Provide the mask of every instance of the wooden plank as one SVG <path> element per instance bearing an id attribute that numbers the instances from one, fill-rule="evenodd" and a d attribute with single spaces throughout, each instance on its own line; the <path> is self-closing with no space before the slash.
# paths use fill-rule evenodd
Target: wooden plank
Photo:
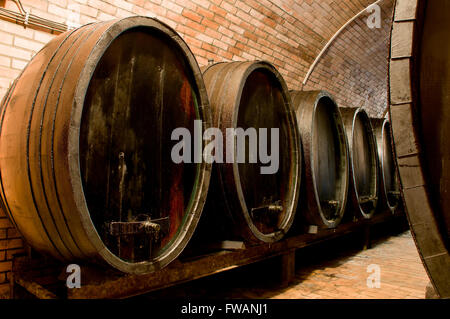
<path id="1" fill-rule="evenodd" d="M 245 249 L 245 243 L 241 241 L 236 241 L 226 240 L 218 243 L 216 243 L 216 248 L 222 250 L 236 250 Z"/>
<path id="2" fill-rule="evenodd" d="M 394 105 L 390 107 L 391 121 L 391 125 L 393 129 L 393 137 L 395 142 L 395 146 L 397 157 L 402 157 L 417 154 L 419 153 L 419 146 L 416 140 L 415 132 L 413 125 L 412 104 L 402 104 L 400 105 Z"/>
<path id="3" fill-rule="evenodd" d="M 414 22 L 409 21 L 407 22 L 399 23 L 395 23 L 393 26 L 391 40 L 391 58 L 393 59 L 397 58 L 412 57 L 413 42 L 413 38 L 412 33 L 413 35 Z"/>
<path id="4" fill-rule="evenodd" d="M 418 0 L 400 0 L 396 2 L 395 13 L 394 21 L 399 22 L 397 21 L 401 21 L 414 20 L 416 17 L 416 13 L 418 5 Z"/>
<path id="5" fill-rule="evenodd" d="M 16 283 L 38 298 L 41 299 L 57 299 L 57 296 L 51 292 L 35 282 L 31 280 L 26 279 L 15 274 L 14 277 L 14 282 Z"/>
<path id="6" fill-rule="evenodd" d="M 412 95 L 410 79 L 410 59 L 406 58 L 405 59 L 395 60 L 391 60 L 390 67 L 390 78 L 389 76 L 390 84 L 390 89 L 391 105 L 410 103 L 412 102 Z"/>
<path id="7" fill-rule="evenodd" d="M 82 288 L 67 289 L 67 297 L 75 299 L 84 298 L 125 298 L 172 286 L 259 261 L 281 255 L 281 269 L 280 278 L 285 285 L 289 283 L 295 274 L 295 253 L 297 249 L 345 235 L 400 216 L 405 216 L 400 212 L 393 215 L 389 210 L 375 215 L 370 220 L 362 219 L 342 224 L 336 229 L 319 229 L 317 234 L 303 234 L 290 237 L 278 242 L 228 251 L 224 250 L 214 252 L 208 255 L 191 257 L 187 259 L 177 259 L 165 268 L 147 275 L 126 275 L 113 271 L 108 271 L 97 266 L 91 266 L 81 265 L 82 277 Z M 52 298 L 56 296 L 42 285 L 41 277 L 44 270 L 47 276 L 52 272 L 56 279 L 61 272 L 61 264 L 50 260 L 39 260 L 23 256 L 14 258 L 13 269 L 14 282 L 39 298 Z M 222 242 L 222 247 L 239 247 L 241 242 L 228 242 Z"/>
<path id="8" fill-rule="evenodd" d="M 366 250 L 371 248 L 371 244 L 370 229 L 370 225 L 365 225 L 365 226 L 363 230 L 363 250 Z"/>
<path id="9" fill-rule="evenodd" d="M 281 286 L 286 287 L 291 283 L 295 276 L 295 250 L 291 250 L 281 256 Z"/>
<path id="10" fill-rule="evenodd" d="M 261 245 L 233 251 L 223 251 L 189 260 L 178 260 L 170 264 L 165 268 L 153 273 L 144 275 L 123 275 L 112 279 L 107 277 L 101 279 L 96 283 L 83 284 L 81 288 L 68 290 L 67 295 L 69 299 L 92 298 L 123 298 L 141 294 L 179 284 L 228 270 L 276 256 L 290 254 L 292 255 L 283 257 L 288 273 L 282 275 L 288 281 L 293 265 L 292 254 L 295 254 L 295 250 L 301 248 L 353 232 L 360 229 L 364 225 L 374 225 L 392 219 L 400 214 L 394 215 L 388 211 L 374 215 L 372 219 L 366 220 L 365 219 L 340 225 L 337 229 L 322 229 L 316 234 L 303 234 L 291 237 L 275 243 Z M 82 274 L 89 270 L 82 266 Z"/>
<path id="11" fill-rule="evenodd" d="M 406 190 L 410 188 L 414 188 L 425 185 L 425 181 L 422 168 L 420 164 L 420 159 L 418 155 L 403 157 L 397 159 L 399 171 L 401 178 L 403 189 Z"/>

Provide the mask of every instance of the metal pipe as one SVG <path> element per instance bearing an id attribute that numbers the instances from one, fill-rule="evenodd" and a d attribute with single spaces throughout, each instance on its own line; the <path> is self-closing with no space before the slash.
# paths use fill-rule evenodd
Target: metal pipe
<path id="1" fill-rule="evenodd" d="M 0 18 L 5 19 L 3 20 L 11 21 L 11 20 L 17 24 L 21 24 L 25 27 L 29 26 L 32 27 L 36 27 L 43 28 L 49 30 L 53 33 L 53 32 L 57 32 L 61 33 L 69 30 L 69 26 L 65 24 L 56 22 L 46 19 L 40 17 L 32 14 L 25 13 L 25 14 L 2 8 L 0 8 Z"/>

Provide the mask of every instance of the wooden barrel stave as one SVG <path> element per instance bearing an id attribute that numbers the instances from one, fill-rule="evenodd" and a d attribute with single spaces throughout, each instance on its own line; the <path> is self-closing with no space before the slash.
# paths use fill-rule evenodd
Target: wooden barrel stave
<path id="1" fill-rule="evenodd" d="M 31 183 L 37 205 L 37 213 L 41 215 L 49 212 L 53 212 L 42 218 L 46 220 L 46 225 L 55 224 L 55 229 L 49 232 L 49 236 L 55 240 L 59 238 L 63 245 L 59 250 L 67 249 L 69 254 L 65 253 L 63 258 L 83 258 L 85 249 L 81 248 L 76 235 L 77 229 L 82 229 L 82 225 L 73 220 L 69 223 L 67 213 L 61 205 L 61 197 L 67 197 L 57 189 L 58 185 L 55 179 L 57 173 L 52 171 L 58 159 L 53 157 L 59 152 L 53 149 L 54 144 L 53 137 L 55 133 L 53 127 L 56 120 L 56 113 L 51 106 L 61 103 L 59 95 L 49 95 L 50 90 L 64 91 L 63 85 L 68 69 L 68 65 L 81 46 L 95 30 L 96 26 L 92 25 L 73 34 L 76 40 L 67 43 L 59 49 L 44 75 L 41 86 L 36 93 L 33 114 L 30 114 L 31 120 L 30 126 L 37 129 L 30 131 L 28 147 L 29 161 L 29 171 Z M 94 247 L 89 247 L 92 251 Z"/>
<path id="2" fill-rule="evenodd" d="M 32 238 L 38 238 L 34 242 L 37 248 L 46 247 L 50 246 L 55 248 L 55 244 L 51 238 L 47 229 L 42 222 L 42 217 L 39 215 L 33 202 L 33 193 L 28 184 L 30 178 L 14 180 L 9 176 L 3 173 L 2 178 L 5 195 L 4 201 L 8 207 L 12 205 L 15 212 L 13 219 L 19 224 L 22 225 L 19 229 L 28 240 L 28 234 L 32 234 Z M 30 73 L 31 72 L 22 73 L 12 93 L 19 92 L 29 92 L 29 94 L 14 95 L 14 100 L 7 103 L 16 103 L 20 106 L 33 104 L 34 97 L 33 93 L 38 89 L 41 81 L 40 77 L 46 70 L 48 64 L 53 56 L 39 54 L 28 64 L 27 69 L 34 69 L 37 71 Z M 19 144 L 17 142 L 23 132 L 28 130 L 31 109 L 21 108 L 16 108 L 14 113 L 8 113 L 6 117 L 2 119 L 2 130 L 9 130 L 8 138 L 1 142 L 4 149 L 3 154 L 11 154 L 12 151 L 27 154 L 27 145 L 26 140 Z M 29 173 L 28 164 L 22 157 L 20 161 L 10 157 L 11 163 L 7 158 L 3 165 L 20 165 L 18 170 Z M 53 53 L 62 44 L 66 37 L 61 35 L 58 39 L 51 42 L 43 50 L 47 49 Z M 33 223 L 27 223 L 28 216 L 27 212 L 33 212 Z M 38 236 L 45 233 L 45 237 Z M 22 149 L 17 150 L 18 146 Z M 23 198 L 14 197 L 19 196 Z"/>

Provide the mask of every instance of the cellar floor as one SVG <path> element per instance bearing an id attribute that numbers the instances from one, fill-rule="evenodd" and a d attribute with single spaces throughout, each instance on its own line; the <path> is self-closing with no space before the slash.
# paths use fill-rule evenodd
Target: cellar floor
<path id="1" fill-rule="evenodd" d="M 327 299 L 331 298 L 342 299 L 352 298 L 357 299 L 361 298 L 368 299 L 388 299 L 392 298 L 405 299 L 411 299 L 424 298 L 426 285 L 429 281 L 420 259 L 410 232 L 409 231 L 376 243 L 371 249 L 359 251 L 355 254 L 343 254 L 335 259 L 297 270 L 295 282 L 286 289 L 281 289 L 274 294 L 272 298 L 322 298 Z M 368 277 L 375 273 L 373 264 L 379 266 L 380 283 L 379 288 L 375 287 L 369 288 L 367 282 Z"/>
<path id="2" fill-rule="evenodd" d="M 281 258 L 273 258 L 269 260 L 226 272 L 178 286 L 155 292 L 137 298 L 170 298 L 174 297 L 183 298 L 242 298 L 327 299 L 331 298 L 335 299 L 409 299 L 424 298 L 428 278 L 421 262 L 412 237 L 410 231 L 401 231 L 394 234 L 390 233 L 373 240 L 371 249 L 362 250 L 359 237 L 353 235 L 308 247 L 297 251 L 296 256 L 296 276 L 289 286 L 281 288 L 279 279 Z M 369 288 L 367 282 L 368 277 L 374 278 L 379 269 L 379 288 L 375 287 Z"/>

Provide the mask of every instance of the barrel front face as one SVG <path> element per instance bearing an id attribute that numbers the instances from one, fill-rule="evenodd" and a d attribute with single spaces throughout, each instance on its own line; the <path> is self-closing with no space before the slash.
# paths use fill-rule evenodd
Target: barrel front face
<path id="1" fill-rule="evenodd" d="M 218 165 L 219 176 L 225 197 L 239 233 L 245 240 L 271 242 L 281 239 L 292 224 L 297 203 L 300 174 L 300 158 L 299 139 L 294 115 L 284 81 L 274 67 L 264 62 L 234 62 L 232 63 L 220 63 L 207 68 L 204 74 L 206 85 L 210 97 L 213 117 L 225 136 L 227 128 L 234 128 L 246 133 L 245 142 L 242 136 L 237 136 L 233 143 L 227 140 L 226 147 L 232 147 L 235 158 L 234 163 L 224 163 Z M 239 153 L 245 151 L 244 156 L 240 158 Z M 248 136 L 253 136 L 253 140 Z"/>
<path id="2" fill-rule="evenodd" d="M 394 157 L 390 125 L 389 121 L 385 119 L 377 119 L 374 126 L 376 138 L 377 138 L 378 153 L 380 164 L 380 169 L 382 185 L 382 191 L 384 194 L 384 199 L 388 208 L 393 212 L 394 212 L 398 205 L 400 193 L 399 188 L 399 183 Z"/>
<path id="3" fill-rule="evenodd" d="M 340 108 L 342 114 L 347 136 L 350 153 L 350 157 L 351 163 L 350 167 L 352 184 L 352 199 L 354 206 L 364 218 L 370 218 L 376 210 L 379 194 L 379 183 L 378 158 L 376 141 L 370 119 L 365 111 L 360 108 Z"/>
<path id="4" fill-rule="evenodd" d="M 181 229 L 186 227 L 188 209 L 194 189 L 199 179 L 199 166 L 193 163 L 174 163 L 171 158 L 172 141 L 171 134 L 177 128 L 187 128 L 192 134 L 194 130 L 194 120 L 199 118 L 198 89 L 190 66 L 183 52 L 168 40 L 168 36 L 161 32 L 150 32 L 144 28 L 134 28 L 119 35 L 103 54 L 94 72 L 87 91 L 81 120 L 80 139 L 80 161 L 83 186 L 89 211 L 96 213 L 91 216 L 98 233 L 110 251 L 127 261 L 134 262 L 145 261 L 159 257 Z M 116 222 L 133 222 L 158 221 L 163 228 L 157 238 L 147 233 L 121 236 L 104 226 Z"/>
<path id="5" fill-rule="evenodd" d="M 347 143 L 342 120 L 338 107 L 330 95 L 323 91 L 315 91 L 305 92 L 293 91 L 292 94 L 294 106 L 297 110 L 297 120 L 299 124 L 305 157 L 306 174 L 307 178 L 306 185 L 308 200 L 308 207 L 305 213 L 308 221 L 317 225 L 332 228 L 337 226 L 341 220 L 345 211 L 348 190 L 349 176 L 349 163 Z"/>
<path id="6" fill-rule="evenodd" d="M 9 154 L 1 165 L 3 198 L 9 214 L 29 243 L 36 248 L 65 261 L 77 259 L 105 262 L 122 271 L 132 273 L 146 273 L 165 266 L 180 254 L 194 231 L 204 203 L 209 182 L 210 164 L 175 163 L 171 157 L 171 151 L 176 141 L 171 140 L 172 130 L 179 128 L 194 132 L 194 120 L 201 120 L 204 128 L 209 127 L 211 120 L 206 93 L 199 68 L 194 57 L 182 39 L 170 28 L 154 19 L 142 17 L 132 17 L 104 23 L 92 24 L 63 35 L 48 44 L 36 57 L 43 69 L 38 69 L 31 62 L 17 82 L 16 91 L 4 105 L 1 139 L 2 154 Z M 30 126 L 29 137 L 26 130 L 10 138 L 14 125 L 24 122 Z M 33 84 L 27 96 L 18 95 L 17 90 L 30 80 Z M 13 142 L 25 145 L 27 152 L 14 151 L 8 144 Z M 22 165 L 27 168 L 22 175 L 12 178 L 11 174 Z M 27 192 L 19 193 L 13 184 L 20 184 Z M 23 109 L 22 113 L 12 112 L 14 108 Z"/>
<path id="7" fill-rule="evenodd" d="M 412 232 L 421 257 L 432 283 L 441 298 L 450 298 L 450 236 L 450 202 L 448 194 L 450 183 L 450 149 L 448 140 L 450 129 L 449 95 L 450 83 L 450 44 L 448 40 L 450 33 L 450 2 L 445 0 L 428 1 L 424 0 L 397 0 L 391 39 L 390 84 L 390 114 L 395 148 L 401 182 L 402 195 Z"/>

